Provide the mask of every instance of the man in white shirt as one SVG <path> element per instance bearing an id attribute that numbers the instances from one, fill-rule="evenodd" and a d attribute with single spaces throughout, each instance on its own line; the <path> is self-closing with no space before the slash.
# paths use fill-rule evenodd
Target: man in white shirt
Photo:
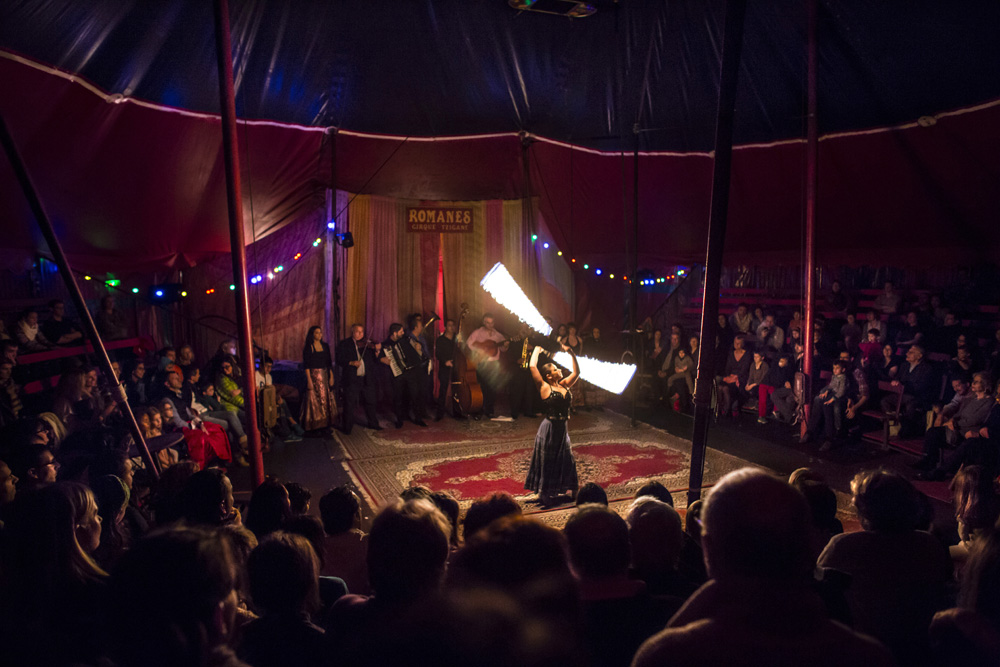
<path id="1" fill-rule="evenodd" d="M 483 410 L 482 414 L 488 418 L 493 418 L 497 392 L 502 382 L 499 360 L 501 352 L 506 351 L 509 347 L 509 343 L 504 335 L 494 328 L 494 316 L 490 313 L 484 313 L 482 320 L 482 325 L 471 333 L 467 339 L 466 343 L 477 363 L 477 379 L 482 388 L 483 396 Z M 480 416 L 474 416 L 477 420 Z"/>

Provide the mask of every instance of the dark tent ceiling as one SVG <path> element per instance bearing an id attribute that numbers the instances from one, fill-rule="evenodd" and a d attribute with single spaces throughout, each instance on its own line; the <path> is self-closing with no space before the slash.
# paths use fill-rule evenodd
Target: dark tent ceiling
<path id="1" fill-rule="evenodd" d="M 529 151 L 531 186 L 560 245 L 580 255 L 616 257 L 625 251 L 619 232 L 631 221 L 631 160 L 613 152 L 633 150 L 640 129 L 640 249 L 648 262 L 689 261 L 703 254 L 724 4 L 721 0 L 597 0 L 597 14 L 578 20 L 516 12 L 503 0 L 387 0 L 371 2 L 233 0 L 230 12 L 240 118 L 275 122 L 250 126 L 242 135 L 257 235 L 277 229 L 321 201 L 335 164 L 338 188 L 421 198 L 517 197 L 523 193 L 518 132 L 591 149 L 571 151 L 552 141 L 537 141 Z M 227 249 L 218 133 L 218 97 L 211 4 L 203 0 L 18 0 L 0 5 L 0 105 L 76 262 L 99 263 L 114 258 L 130 266 L 183 265 Z M 827 261 L 850 261 L 899 248 L 898 259 L 976 260 L 996 253 L 1000 135 L 995 101 L 1000 99 L 1000 3 L 990 1 L 819 1 L 820 249 Z M 805 2 L 750 0 L 737 103 L 730 257 L 794 262 L 800 249 L 805 71 Z M 6 248 L 31 248 L 30 221 L 5 163 L 0 163 L 0 208 Z M 177 228 L 180 238 L 160 242 L 135 230 L 155 226 Z M 335 152 L 327 149 L 320 128 L 340 128 Z M 429 142 L 417 138 L 493 134 L 494 138 Z M 958 234 L 941 244 L 942 226 Z"/>

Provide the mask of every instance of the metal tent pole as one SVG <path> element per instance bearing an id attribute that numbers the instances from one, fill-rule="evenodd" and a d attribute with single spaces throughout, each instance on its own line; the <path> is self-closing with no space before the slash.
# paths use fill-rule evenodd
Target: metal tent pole
<path id="1" fill-rule="evenodd" d="M 733 120 L 747 0 L 727 0 L 726 7 L 719 96 L 717 115 L 713 177 L 708 243 L 705 266 L 705 283 L 698 365 L 696 384 L 694 426 L 688 496 L 688 504 L 700 498 L 704 474 L 704 466 L 710 416 L 711 395 L 715 373 L 714 344 L 717 328 L 722 261 L 727 221 L 731 172 Z"/>
<path id="2" fill-rule="evenodd" d="M 224 161 L 226 175 L 229 227 L 235 289 L 238 336 L 244 379 L 244 405 L 247 416 L 247 430 L 251 467 L 254 487 L 259 486 L 264 480 L 260 433 L 258 426 L 254 356 L 247 288 L 247 274 L 245 250 L 245 236 L 239 164 L 228 3 L 228 0 L 215 0 L 214 8 L 217 60 L 219 76 Z"/>
<path id="3" fill-rule="evenodd" d="M 151 455 L 127 398 L 122 381 L 114 375 L 110 360 L 68 261 L 35 189 L 22 158 L 15 144 L 4 119 L 0 115 L 0 139 L 26 198 L 66 285 L 87 336 L 91 343 L 102 373 L 109 381 L 113 380 L 116 390 L 114 398 L 126 419 L 126 424 L 140 454 L 155 477 L 159 478 L 159 469 L 155 460 Z"/>
<path id="4" fill-rule="evenodd" d="M 817 61 L 816 42 L 817 0 L 808 0 L 807 88 L 807 134 L 806 151 L 805 252 L 804 283 L 805 294 L 803 375 L 806 377 L 802 404 L 805 418 L 801 422 L 800 429 L 803 436 L 807 431 L 812 395 L 815 295 L 816 254 L 815 237 L 816 196 L 818 180 L 817 167 L 818 143 L 817 112 L 817 80 L 816 69 Z"/>

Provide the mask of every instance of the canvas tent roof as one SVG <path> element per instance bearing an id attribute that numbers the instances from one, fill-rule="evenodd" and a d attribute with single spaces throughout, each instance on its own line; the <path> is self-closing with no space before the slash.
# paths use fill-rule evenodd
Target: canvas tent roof
<path id="1" fill-rule="evenodd" d="M 639 140 L 640 261 L 647 264 L 695 260 L 704 255 L 723 10 L 722 1 L 596 0 L 597 14 L 576 20 L 514 12 L 504 0 L 471 3 L 393 0 L 376 3 L 258 0 L 233 0 L 231 8 L 238 115 L 253 122 L 241 129 L 247 218 L 259 238 L 320 205 L 325 187 L 421 199 L 513 198 L 524 195 L 520 131 L 536 139 L 528 151 L 530 185 L 559 247 L 610 266 L 623 261 L 631 213 L 632 151 Z M 211 4 L 199 1 L 25 0 L 0 6 L 0 111 L 11 127 L 74 264 L 132 269 L 185 265 L 228 250 Z M 821 0 L 818 26 L 820 161 L 818 236 L 820 262 L 940 262 L 996 259 L 1000 250 L 997 183 L 1000 178 L 1000 4 L 982 1 L 882 3 Z M 804 2 L 750 0 L 738 94 L 728 260 L 795 263 L 801 251 L 805 60 Z M 0 160 L 0 229 L 5 253 L 31 251 L 41 246 L 7 163 Z M 326 138 L 327 128 L 339 128 L 334 149 Z"/>

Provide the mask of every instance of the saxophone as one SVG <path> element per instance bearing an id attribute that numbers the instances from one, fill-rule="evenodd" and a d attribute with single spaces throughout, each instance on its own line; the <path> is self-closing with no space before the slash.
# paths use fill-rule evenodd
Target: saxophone
<path id="1" fill-rule="evenodd" d="M 529 364 L 528 346 L 529 340 L 527 336 L 525 336 L 522 346 L 522 351 L 519 363 L 520 368 L 528 368 Z"/>

